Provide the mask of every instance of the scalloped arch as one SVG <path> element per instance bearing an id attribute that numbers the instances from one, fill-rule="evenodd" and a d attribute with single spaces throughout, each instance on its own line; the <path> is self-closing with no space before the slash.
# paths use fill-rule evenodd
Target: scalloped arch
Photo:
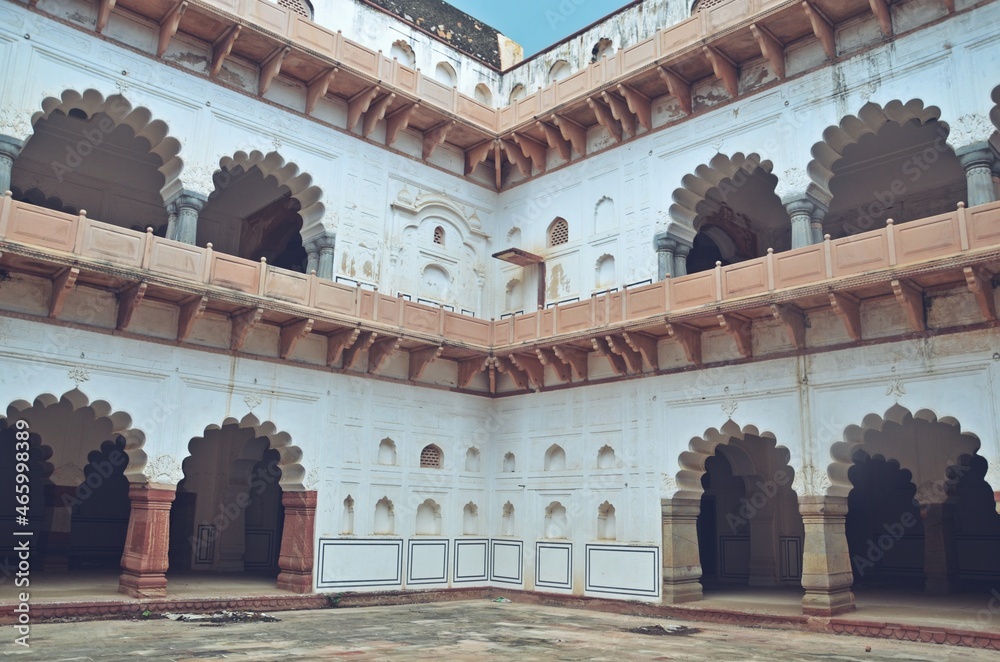
<path id="1" fill-rule="evenodd" d="M 758 437 L 775 441 L 775 448 L 782 450 L 790 455 L 789 450 L 776 442 L 776 436 L 771 431 L 761 431 L 753 425 L 740 426 L 730 419 L 720 429 L 709 428 L 699 437 L 693 437 L 689 443 L 689 450 L 682 452 L 677 460 L 681 468 L 677 473 L 675 480 L 678 489 L 673 498 L 700 498 L 704 491 L 700 480 L 706 472 L 705 464 L 708 459 L 715 454 L 719 446 L 729 445 L 731 439 L 745 440 L 747 435 Z M 738 475 L 749 475 L 754 473 L 753 463 L 742 450 L 727 455 Z"/>
<path id="2" fill-rule="evenodd" d="M 131 483 L 144 484 L 150 482 L 144 472 L 148 459 L 143 449 L 145 442 L 145 433 L 132 427 L 132 418 L 128 413 L 121 411 L 114 411 L 109 403 L 103 400 L 90 401 L 89 397 L 78 389 L 73 389 L 58 397 L 50 393 L 44 393 L 36 397 L 33 402 L 22 400 L 15 400 L 8 405 L 5 416 L 0 417 L 4 420 L 22 417 L 29 409 L 44 409 L 62 402 L 68 403 L 73 411 L 88 408 L 94 413 L 94 420 L 107 419 L 111 425 L 111 434 L 123 436 L 126 441 L 125 451 L 130 461 L 124 473 Z"/>
<path id="3" fill-rule="evenodd" d="M 41 102 L 42 109 L 31 116 L 32 129 L 40 121 L 48 118 L 55 110 L 67 114 L 73 110 L 83 111 L 89 118 L 100 111 L 106 113 L 117 126 L 122 125 L 129 126 L 136 137 L 145 139 L 150 145 L 150 153 L 157 155 L 162 164 L 158 169 L 165 179 L 160 194 L 165 202 L 182 190 L 181 174 L 184 164 L 180 157 L 181 143 L 169 135 L 169 127 L 164 121 L 154 119 L 151 110 L 141 106 L 133 108 L 132 104 L 122 95 L 116 94 L 106 97 L 96 90 L 88 89 L 83 92 L 68 89 L 63 92 L 60 98 L 48 97 Z"/>
<path id="4" fill-rule="evenodd" d="M 279 483 L 283 491 L 295 492 L 308 490 L 304 484 L 306 477 L 306 473 L 301 462 L 303 454 L 300 448 L 292 443 L 291 437 L 285 432 L 279 431 L 271 421 L 261 421 L 252 414 L 248 414 L 239 420 L 229 416 L 219 425 L 211 424 L 204 429 L 205 433 L 212 431 L 221 430 L 224 426 L 234 425 L 241 429 L 251 429 L 257 437 L 264 437 L 268 439 L 270 448 L 277 450 L 281 458 L 278 465 L 282 472 Z M 202 437 L 192 439 L 190 443 L 194 443 L 198 439 L 204 439 L 204 432 Z"/>
<path id="5" fill-rule="evenodd" d="M 829 126 L 823 133 L 823 139 L 813 145 L 811 152 L 813 157 L 807 168 L 809 178 L 828 200 L 830 196 L 830 182 L 833 177 L 833 169 L 848 147 L 859 143 L 864 136 L 876 134 L 886 123 L 893 122 L 901 126 L 906 123 L 914 120 L 922 125 L 932 121 L 940 121 L 941 111 L 935 106 L 925 106 L 921 99 L 912 99 L 904 104 L 898 100 L 892 100 L 884 106 L 871 102 L 864 105 L 856 115 L 849 115 L 843 118 L 838 125 Z M 940 122 L 947 132 L 948 124 Z"/>
<path id="6" fill-rule="evenodd" d="M 265 178 L 273 176 L 279 187 L 284 186 L 288 188 L 292 197 L 300 203 L 300 213 L 303 223 L 300 233 L 304 241 L 324 233 L 323 219 L 326 210 L 322 202 L 323 192 L 319 187 L 312 184 L 313 179 L 308 173 L 302 172 L 294 162 L 288 162 L 275 150 L 266 154 L 254 149 L 249 154 L 243 151 L 237 151 L 234 155 L 220 158 L 218 173 L 223 170 L 231 171 L 238 166 L 247 172 L 256 166 Z"/>
<path id="7" fill-rule="evenodd" d="M 675 189 L 672 197 L 674 201 L 669 210 L 670 217 L 676 222 L 687 227 L 695 229 L 695 220 L 704 212 L 710 196 L 722 197 L 720 191 L 726 184 L 733 185 L 733 181 L 742 170 L 743 177 L 749 177 L 759 170 L 770 176 L 774 167 L 771 161 L 763 160 L 756 152 L 748 155 L 738 152 L 731 157 L 718 153 L 706 164 L 699 165 L 694 172 L 683 177 L 680 188 Z"/>
<path id="8" fill-rule="evenodd" d="M 997 130 L 989 140 L 997 151 L 1000 151 L 1000 84 L 992 92 L 991 97 L 994 104 L 990 111 L 990 117 L 993 124 Z"/>
<path id="9" fill-rule="evenodd" d="M 849 425 L 844 431 L 843 440 L 833 444 L 831 448 L 832 461 L 829 465 L 827 471 L 830 482 L 827 492 L 828 496 L 847 497 L 853 487 L 847 472 L 853 464 L 852 457 L 856 448 L 864 443 L 864 434 L 870 430 L 881 431 L 887 421 L 901 425 L 916 419 L 931 423 L 939 423 L 951 426 L 961 435 L 973 442 L 977 453 L 982 444 L 977 434 L 961 431 L 961 423 L 956 418 L 949 416 L 939 417 L 932 409 L 921 409 L 912 414 L 906 407 L 896 404 L 881 415 L 870 413 L 864 417 L 860 425 Z"/>

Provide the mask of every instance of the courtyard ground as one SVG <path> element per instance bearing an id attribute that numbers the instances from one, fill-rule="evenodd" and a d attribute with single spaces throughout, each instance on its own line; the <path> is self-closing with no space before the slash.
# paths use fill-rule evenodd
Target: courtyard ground
<path id="1" fill-rule="evenodd" d="M 486 659 L 509 660 L 808 660 L 839 661 L 854 660 L 969 661 L 998 659 L 995 651 L 789 630 L 753 628 L 614 614 L 576 609 L 478 600 L 432 604 L 333 609 L 272 613 L 280 622 L 209 624 L 161 619 L 129 621 L 92 621 L 36 624 L 31 627 L 30 649 L 14 644 L 15 630 L 9 625 L 1 627 L 5 635 L 0 652 L 5 658 L 54 661 L 89 660 L 312 660 L 344 658 L 354 660 L 428 660 L 453 661 Z M 628 630 L 659 630 L 660 625 L 668 634 L 644 634 Z M 669 634 L 676 627 L 686 633 Z"/>

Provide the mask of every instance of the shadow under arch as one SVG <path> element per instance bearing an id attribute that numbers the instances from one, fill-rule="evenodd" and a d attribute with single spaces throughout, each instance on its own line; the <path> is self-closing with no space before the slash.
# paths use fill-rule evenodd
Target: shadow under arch
<path id="1" fill-rule="evenodd" d="M 87 395 L 78 389 L 74 388 L 58 397 L 50 393 L 44 393 L 36 397 L 33 402 L 22 400 L 15 400 L 8 405 L 5 417 L 0 415 L 0 424 L 8 424 L 8 421 L 25 418 L 31 414 L 33 410 L 41 410 L 60 404 L 68 405 L 74 412 L 83 409 L 88 409 L 93 412 L 94 421 L 105 419 L 110 427 L 109 436 L 122 436 L 125 440 L 124 451 L 130 460 L 124 472 L 130 483 L 143 484 L 150 482 L 144 472 L 148 459 L 143 447 L 146 439 L 143 431 L 132 427 L 132 418 L 128 413 L 121 411 L 114 411 L 109 403 L 103 400 L 91 401 Z"/>
<path id="2" fill-rule="evenodd" d="M 914 121 L 921 126 L 933 121 L 940 121 L 941 111 L 937 106 L 925 106 L 921 99 L 913 99 L 905 103 L 894 99 L 884 106 L 871 102 L 864 105 L 856 115 L 849 115 L 841 119 L 838 125 L 829 126 L 822 134 L 822 140 L 814 144 L 811 150 L 813 158 L 807 166 L 807 172 L 813 186 L 818 189 L 818 198 L 828 201 L 832 196 L 830 183 L 834 176 L 834 169 L 838 161 L 842 159 L 847 148 L 860 142 L 864 136 L 877 134 L 882 127 L 889 123 L 894 123 L 901 126 Z M 943 128 L 947 133 L 948 125 L 941 121 Z"/>
<path id="3" fill-rule="evenodd" d="M 143 106 L 135 107 L 122 95 L 116 94 L 105 97 L 96 89 L 87 89 L 81 92 L 67 88 L 59 97 L 46 97 L 41 104 L 42 109 L 32 115 L 30 122 L 33 130 L 39 121 L 47 119 L 56 111 L 68 115 L 73 111 L 83 112 L 89 118 L 98 113 L 105 113 L 117 126 L 124 125 L 130 127 L 136 138 L 144 138 L 150 145 L 149 151 L 160 159 L 162 164 L 158 169 L 165 179 L 159 193 L 164 201 L 169 200 L 183 189 L 180 177 L 184 165 L 180 156 L 181 142 L 169 135 L 169 127 L 164 121 L 155 119 L 151 111 Z"/>
<path id="4" fill-rule="evenodd" d="M 238 150 L 234 155 L 221 158 L 215 174 L 216 181 L 221 173 L 234 171 L 237 167 L 248 173 L 255 166 L 265 178 L 272 177 L 276 182 L 278 187 L 285 187 L 290 191 L 290 196 L 298 202 L 300 206 L 298 213 L 302 220 L 301 237 L 306 241 L 324 232 L 322 220 L 325 213 L 325 208 L 322 202 L 323 192 L 319 187 L 314 185 L 312 176 L 302 171 L 296 163 L 287 161 L 276 151 L 265 153 L 255 150 L 248 153 Z M 217 185 L 212 195 L 217 195 L 220 189 Z"/>
<path id="5" fill-rule="evenodd" d="M 251 413 L 238 420 L 233 417 L 227 417 L 220 425 L 212 424 L 205 427 L 204 433 L 221 430 L 227 426 L 234 426 L 242 430 L 251 430 L 255 437 L 267 438 L 270 447 L 278 452 L 280 456 L 278 466 L 281 472 L 279 484 L 282 490 L 286 492 L 302 492 L 308 490 L 304 484 L 306 477 L 306 472 L 301 462 L 303 454 L 300 448 L 292 443 L 291 437 L 287 432 L 281 431 L 271 421 L 261 421 Z M 192 439 L 188 445 L 204 439 L 204 435 Z"/>
<path id="6" fill-rule="evenodd" d="M 977 453 L 981 446 L 980 436 L 970 432 L 962 432 L 960 423 L 956 418 L 949 416 L 939 417 L 932 409 L 920 409 L 914 412 L 896 403 L 881 415 L 873 413 L 864 416 L 860 425 L 850 425 L 844 430 L 843 440 L 833 444 L 831 448 L 832 460 L 827 469 L 827 474 L 830 484 L 826 491 L 827 496 L 847 498 L 854 487 L 847 473 L 854 464 L 853 458 L 856 449 L 865 443 L 865 434 L 871 431 L 882 432 L 886 423 L 894 423 L 901 426 L 916 420 L 950 426 L 970 445 L 967 451 L 971 454 Z M 941 467 L 943 476 L 950 467 Z"/>
<path id="7" fill-rule="evenodd" d="M 774 442 L 776 452 L 780 453 L 780 459 L 794 471 L 790 449 L 777 443 L 776 436 L 770 431 L 763 431 L 753 425 L 740 426 L 730 418 L 720 429 L 709 428 L 699 437 L 693 437 L 689 443 L 689 449 L 681 453 L 678 459 L 681 468 L 676 475 L 677 491 L 673 498 L 686 499 L 698 499 L 703 495 L 702 478 L 706 472 L 706 461 L 716 453 L 720 446 L 726 446 L 726 457 L 733 465 L 734 472 L 746 476 L 757 476 L 757 471 L 750 457 L 740 449 L 729 444 L 732 439 L 745 441 L 747 436 L 757 437 Z"/>

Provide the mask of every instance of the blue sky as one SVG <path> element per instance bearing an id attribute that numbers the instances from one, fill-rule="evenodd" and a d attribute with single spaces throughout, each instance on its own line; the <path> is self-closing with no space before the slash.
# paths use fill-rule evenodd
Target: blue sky
<path id="1" fill-rule="evenodd" d="M 448 0 L 449 3 L 491 26 L 523 46 L 526 57 L 540 51 L 628 3 L 627 0 Z"/>

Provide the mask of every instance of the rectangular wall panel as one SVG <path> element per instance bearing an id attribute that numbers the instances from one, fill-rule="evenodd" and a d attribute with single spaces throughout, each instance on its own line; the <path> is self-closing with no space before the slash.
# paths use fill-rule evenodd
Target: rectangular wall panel
<path id="1" fill-rule="evenodd" d="M 443 539 L 435 540 L 408 540 L 407 585 L 436 584 L 443 584 L 448 582 L 447 570 L 448 566 L 448 540 Z"/>
<path id="2" fill-rule="evenodd" d="M 537 542 L 536 549 L 535 583 L 536 587 L 572 590 L 573 583 L 572 578 L 572 543 L 559 543 Z"/>
<path id="3" fill-rule="evenodd" d="M 522 563 L 523 555 L 523 542 L 513 540 L 494 540 L 491 543 L 490 555 L 491 565 L 490 580 L 494 582 L 519 585 L 523 583 Z"/>
<path id="4" fill-rule="evenodd" d="M 586 592 L 593 593 L 655 597 L 660 597 L 660 565 L 659 548 L 654 546 L 625 546 L 589 544 L 586 547 Z"/>
<path id="5" fill-rule="evenodd" d="M 318 574 L 317 586 L 321 589 L 342 587 L 346 588 L 402 586 L 402 557 L 403 549 L 401 540 L 362 540 L 340 539 L 320 539 L 319 547 Z"/>
<path id="6" fill-rule="evenodd" d="M 487 581 L 489 577 L 488 568 L 488 554 L 489 542 L 486 538 L 476 540 L 455 540 L 454 563 L 454 582 L 458 583 Z"/>

